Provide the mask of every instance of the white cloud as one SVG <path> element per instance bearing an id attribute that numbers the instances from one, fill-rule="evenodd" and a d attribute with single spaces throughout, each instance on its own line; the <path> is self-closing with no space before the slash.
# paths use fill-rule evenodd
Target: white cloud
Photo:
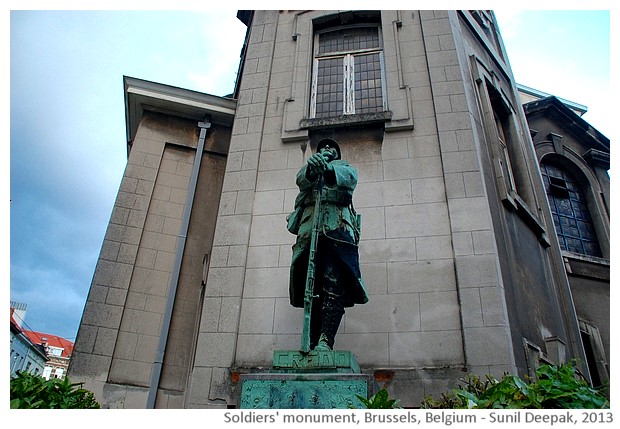
<path id="1" fill-rule="evenodd" d="M 521 22 L 523 18 L 523 11 L 511 9 L 502 8 L 502 9 L 493 10 L 499 23 L 499 29 L 503 40 L 508 41 L 513 39 L 518 36 L 518 28 L 521 26 Z"/>

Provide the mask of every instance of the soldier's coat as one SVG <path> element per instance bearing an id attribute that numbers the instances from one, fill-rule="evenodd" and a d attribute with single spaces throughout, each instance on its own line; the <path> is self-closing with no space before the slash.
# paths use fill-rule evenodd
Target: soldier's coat
<path id="1" fill-rule="evenodd" d="M 353 192 L 357 184 L 357 171 L 345 160 L 335 160 L 331 162 L 334 170 L 335 184 L 326 179 L 323 187 L 320 219 L 321 225 L 319 240 L 329 240 L 337 244 L 334 257 L 342 264 L 347 274 L 345 280 L 345 307 L 368 302 L 368 298 L 360 272 L 358 251 L 359 233 L 356 222 L 355 214 L 350 203 Z M 306 175 L 307 165 L 304 165 L 297 174 L 296 181 L 300 191 L 295 203 L 295 208 L 302 207 L 302 213 L 296 242 L 293 246 L 293 253 L 290 274 L 289 292 L 291 305 L 295 307 L 303 307 L 304 292 L 305 288 L 309 250 L 313 225 L 314 209 L 314 202 L 313 191 L 316 181 L 309 181 Z"/>

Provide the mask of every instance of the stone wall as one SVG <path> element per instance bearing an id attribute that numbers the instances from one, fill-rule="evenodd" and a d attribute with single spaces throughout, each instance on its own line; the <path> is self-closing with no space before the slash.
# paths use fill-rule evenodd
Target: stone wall
<path id="1" fill-rule="evenodd" d="M 311 22 L 323 12 L 255 12 L 250 41 L 240 92 L 216 233 L 214 255 L 210 269 L 189 406 L 208 407 L 235 403 L 233 374 L 270 366 L 274 349 L 297 349 L 300 340 L 302 313 L 289 305 L 288 286 L 291 247 L 295 237 L 287 232 L 285 218 L 292 209 L 297 191 L 294 176 L 310 154 L 317 135 L 331 135 L 340 143 L 343 156 L 359 170 L 359 182 L 353 201 L 363 220 L 360 261 L 371 302 L 347 310 L 334 347 L 353 351 L 362 367 L 371 372 L 384 368 L 400 370 L 391 384 L 403 393 L 413 377 L 422 376 L 427 387 L 402 398 L 412 406 L 426 394 L 441 392 L 446 383 L 430 374 L 434 368 L 478 368 L 482 370 L 512 371 L 512 353 L 490 217 L 462 70 L 453 26 L 458 26 L 456 14 L 429 11 L 383 12 L 387 93 L 394 96 L 395 116 L 412 125 L 364 125 L 332 129 L 294 129 L 292 118 L 307 111 L 309 77 L 294 64 L 310 65 Z M 391 26 L 394 19 L 400 20 L 399 26 Z M 307 136 L 297 140 L 290 135 Z"/>

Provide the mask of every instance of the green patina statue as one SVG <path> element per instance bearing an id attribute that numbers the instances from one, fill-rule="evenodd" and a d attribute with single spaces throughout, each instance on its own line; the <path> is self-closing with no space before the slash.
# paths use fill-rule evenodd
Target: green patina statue
<path id="1" fill-rule="evenodd" d="M 360 216 L 356 214 L 352 204 L 352 196 L 357 183 L 357 170 L 342 158 L 338 144 L 333 139 L 323 139 L 318 143 L 316 153 L 312 155 L 297 174 L 296 183 L 300 191 L 296 199 L 294 212 L 287 218 L 289 231 L 297 235 L 293 250 L 289 288 L 291 305 L 304 308 L 304 326 L 300 351 L 307 353 L 311 350 L 328 351 L 333 349 L 334 339 L 346 307 L 368 302 L 368 297 L 362 281 L 359 265 L 358 245 L 360 236 Z"/>

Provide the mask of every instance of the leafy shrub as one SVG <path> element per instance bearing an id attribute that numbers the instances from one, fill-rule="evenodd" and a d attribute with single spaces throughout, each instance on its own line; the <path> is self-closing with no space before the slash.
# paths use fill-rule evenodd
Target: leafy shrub
<path id="1" fill-rule="evenodd" d="M 65 380 L 55 379 L 46 380 L 43 378 L 23 371 L 17 373 L 17 377 L 10 381 L 10 408 L 15 409 L 19 408 L 24 409 L 81 409 L 100 408 L 92 392 L 81 388 L 82 383 L 77 383 L 71 384 L 68 378 L 63 379 Z"/>
<path id="2" fill-rule="evenodd" d="M 386 389 L 382 389 L 368 399 L 358 395 L 356 395 L 357 397 L 367 409 L 388 409 L 401 408 L 399 405 L 400 400 L 393 399 L 389 399 L 388 393 Z"/>
<path id="3" fill-rule="evenodd" d="M 593 388 L 583 380 L 576 377 L 575 369 L 572 364 L 564 364 L 560 366 L 544 365 L 538 368 L 536 372 L 537 380 L 529 384 L 514 375 L 505 375 L 500 382 L 489 375 L 483 380 L 472 374 L 461 380 L 464 384 L 448 393 L 441 394 L 441 399 L 426 398 L 421 404 L 422 408 L 520 408 L 553 409 L 584 408 L 609 408 L 610 404 L 601 391 Z"/>

